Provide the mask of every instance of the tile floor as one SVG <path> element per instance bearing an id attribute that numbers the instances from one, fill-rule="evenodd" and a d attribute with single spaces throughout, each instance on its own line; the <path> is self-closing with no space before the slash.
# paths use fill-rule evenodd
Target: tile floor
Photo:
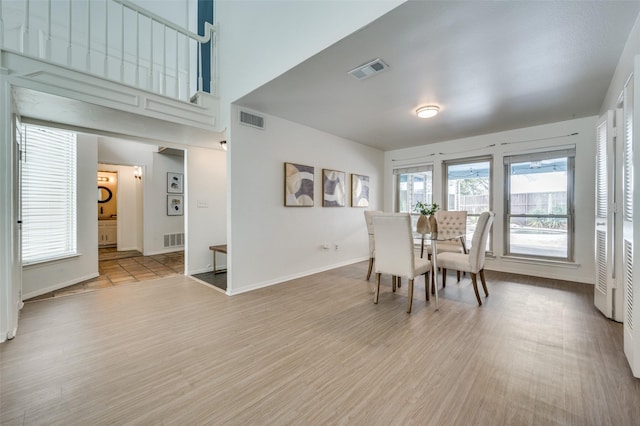
<path id="1" fill-rule="evenodd" d="M 119 252 L 114 248 L 99 248 L 99 276 L 95 278 L 26 300 L 26 302 L 69 295 L 136 282 L 174 275 L 182 275 L 184 271 L 184 251 L 150 256 L 143 256 L 140 252 L 134 251 Z"/>

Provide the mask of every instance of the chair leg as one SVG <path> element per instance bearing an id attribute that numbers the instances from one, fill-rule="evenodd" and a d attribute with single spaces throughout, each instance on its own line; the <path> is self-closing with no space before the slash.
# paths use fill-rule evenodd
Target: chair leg
<path id="1" fill-rule="evenodd" d="M 479 271 L 479 273 L 481 281 L 485 294 L 486 297 L 490 296 L 489 295 L 484 274 L 484 269 L 483 269 Z"/>
<path id="2" fill-rule="evenodd" d="M 370 278 L 372 271 L 374 260 L 374 258 L 370 257 L 369 260 L 368 271 L 366 279 L 368 281 Z"/>
<path id="3" fill-rule="evenodd" d="M 414 279 L 409 279 L 408 296 L 407 309 L 407 313 L 411 313 L 413 296 L 414 283 Z"/>
<path id="4" fill-rule="evenodd" d="M 445 268 L 441 268 L 442 272 L 442 281 L 443 289 L 446 285 L 446 274 L 447 270 Z"/>
<path id="5" fill-rule="evenodd" d="M 461 273 L 459 270 L 455 272 L 457 272 L 457 281 L 460 282 L 461 277 Z"/>
<path id="6" fill-rule="evenodd" d="M 396 292 L 397 278 L 396 276 L 392 276 L 392 290 L 394 293 Z"/>
<path id="7" fill-rule="evenodd" d="M 482 304 L 479 293 L 477 283 L 477 278 L 475 273 L 470 273 L 471 275 L 472 282 L 476 297 L 479 305 L 481 306 Z"/>
<path id="8" fill-rule="evenodd" d="M 430 275 L 428 271 L 424 274 L 425 280 L 425 291 L 426 301 L 429 301 L 429 282 L 430 284 L 429 275 Z"/>
<path id="9" fill-rule="evenodd" d="M 399 275 L 397 278 L 397 288 L 401 288 L 401 278 Z"/>
<path id="10" fill-rule="evenodd" d="M 380 287 L 380 283 L 381 273 L 376 273 L 376 284 L 374 296 L 374 304 L 376 304 L 378 303 Z"/>

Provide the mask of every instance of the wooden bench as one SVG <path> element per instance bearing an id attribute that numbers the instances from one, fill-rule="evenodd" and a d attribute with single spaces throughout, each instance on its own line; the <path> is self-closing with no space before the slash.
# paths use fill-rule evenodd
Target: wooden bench
<path id="1" fill-rule="evenodd" d="M 227 254 L 227 246 L 226 244 L 224 245 L 219 245 L 209 246 L 209 250 L 213 251 L 213 272 L 214 274 L 223 273 L 227 273 L 227 268 L 218 270 L 216 267 L 216 253 L 220 252 L 221 253 Z"/>

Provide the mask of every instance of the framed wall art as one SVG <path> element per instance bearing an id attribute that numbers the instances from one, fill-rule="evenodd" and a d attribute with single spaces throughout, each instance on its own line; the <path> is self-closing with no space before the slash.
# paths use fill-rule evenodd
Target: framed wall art
<path id="1" fill-rule="evenodd" d="M 291 163 L 284 163 L 285 169 L 285 190 L 284 205 L 292 207 L 312 207 L 314 204 L 314 167 Z"/>
<path id="2" fill-rule="evenodd" d="M 167 193 L 176 193 L 183 194 L 183 174 L 177 173 L 167 172 Z"/>
<path id="3" fill-rule="evenodd" d="M 182 216 L 184 213 L 184 208 L 183 195 L 167 195 L 167 216 Z"/>
<path id="4" fill-rule="evenodd" d="M 344 207 L 346 203 L 345 200 L 345 172 L 327 169 L 323 169 L 323 207 Z"/>
<path id="5" fill-rule="evenodd" d="M 351 207 L 369 207 L 369 176 L 356 174 L 351 174 Z"/>

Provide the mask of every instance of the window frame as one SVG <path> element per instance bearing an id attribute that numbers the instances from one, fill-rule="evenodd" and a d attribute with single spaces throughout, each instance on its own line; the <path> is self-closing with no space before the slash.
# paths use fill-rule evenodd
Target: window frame
<path id="1" fill-rule="evenodd" d="M 535 260 L 547 260 L 563 262 L 574 262 L 575 232 L 575 148 L 552 148 L 542 151 L 507 155 L 503 156 L 504 172 L 504 217 L 503 221 L 504 251 L 505 256 L 523 258 Z M 541 215 L 519 214 L 511 214 L 510 198 L 511 194 L 511 164 L 529 161 L 539 161 L 556 158 L 567 158 L 567 201 L 566 214 L 562 215 L 554 214 Z M 548 256 L 522 253 L 512 253 L 510 243 L 510 225 L 512 217 L 531 218 L 545 217 L 550 219 L 558 218 L 567 220 L 567 257 Z"/>
<path id="2" fill-rule="evenodd" d="M 400 212 L 400 176 L 404 174 L 413 174 L 429 172 L 431 173 L 431 200 L 424 200 L 425 202 L 432 203 L 433 201 L 433 196 L 434 168 L 432 163 L 428 163 L 419 165 L 404 167 L 400 166 L 393 169 L 394 185 L 395 193 L 393 211 L 396 212 Z M 416 224 L 420 214 L 414 210 L 415 203 L 411 205 L 407 202 L 409 210 L 407 212 L 411 215 L 412 229 L 414 239 L 414 243 L 418 244 L 421 237 L 421 235 L 416 232 Z"/>
<path id="3" fill-rule="evenodd" d="M 493 211 L 494 183 L 493 174 L 494 176 L 493 155 L 489 154 L 479 156 L 442 160 L 442 181 L 443 197 L 442 210 L 449 210 L 449 187 L 448 172 L 449 166 L 453 166 L 483 162 L 489 162 L 489 168 L 488 176 L 489 180 L 489 196 L 488 207 L 489 211 Z M 492 226 L 488 240 L 487 254 L 493 255 L 493 231 L 494 227 Z M 476 222 L 481 213 L 475 214 L 467 213 L 467 227 L 469 227 L 469 220 L 473 217 Z M 471 238 L 467 238 L 467 243 L 470 248 Z"/>

